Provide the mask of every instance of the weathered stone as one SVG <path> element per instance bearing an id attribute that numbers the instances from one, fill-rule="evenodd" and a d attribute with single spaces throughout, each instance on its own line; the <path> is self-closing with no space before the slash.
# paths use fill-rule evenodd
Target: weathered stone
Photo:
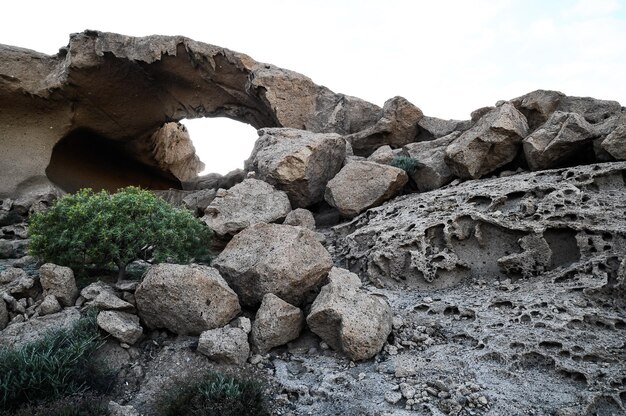
<path id="1" fill-rule="evenodd" d="M 566 163 L 571 158 L 584 146 L 593 140 L 594 134 L 591 125 L 579 114 L 555 111 L 544 124 L 523 140 L 523 144 L 525 156 L 530 168 L 536 170 L 553 168 Z"/>
<path id="2" fill-rule="evenodd" d="M 107 406 L 108 414 L 110 416 L 140 416 L 139 412 L 131 405 L 122 406 L 114 401 L 110 401 Z"/>
<path id="3" fill-rule="evenodd" d="M 9 315 L 6 303 L 5 303 L 4 299 L 0 298 L 0 331 L 2 331 L 7 325 L 9 321 Z"/>
<path id="4" fill-rule="evenodd" d="M 204 189 L 189 194 L 184 197 L 182 201 L 183 205 L 194 212 L 196 215 L 200 216 L 204 215 L 205 210 L 210 204 L 216 196 L 216 189 Z"/>
<path id="5" fill-rule="evenodd" d="M 430 191 L 441 187 L 451 182 L 455 178 L 449 167 L 445 162 L 446 148 L 462 133 L 456 132 L 441 138 L 430 141 L 413 143 L 407 145 L 403 148 L 411 157 L 417 160 L 419 164 L 415 172 L 411 175 L 416 184 L 418 190 L 422 192 Z"/>
<path id="6" fill-rule="evenodd" d="M 100 281 L 96 281 L 83 288 L 80 292 L 80 295 L 88 301 L 94 300 L 96 297 L 102 293 L 107 292 L 114 294 L 113 288 L 108 284 L 104 282 Z"/>
<path id="7" fill-rule="evenodd" d="M 622 123 L 617 126 L 601 143 L 601 147 L 607 152 L 614 158 L 618 160 L 626 160 L 626 116 L 624 116 Z"/>
<path id="8" fill-rule="evenodd" d="M 404 170 L 394 167 L 366 161 L 349 163 L 328 183 L 325 195 L 326 201 L 332 206 L 338 209 L 341 214 L 346 217 L 353 217 L 369 208 L 377 206 L 396 195 L 400 192 L 409 179 Z"/>
<path id="9" fill-rule="evenodd" d="M 226 327 L 211 330 L 203 332 L 200 336 L 197 350 L 208 357 L 215 362 L 227 364 L 240 365 L 244 365 L 250 353 L 247 333 L 239 328 Z"/>
<path id="10" fill-rule="evenodd" d="M 289 213 L 286 217 L 283 223 L 285 225 L 300 226 L 308 229 L 315 230 L 316 225 L 314 216 L 311 212 L 305 209 L 301 208 L 297 208 Z"/>
<path id="11" fill-rule="evenodd" d="M 101 311 L 97 317 L 98 326 L 111 335 L 120 341 L 131 345 L 135 344 L 141 337 L 143 333 L 143 329 L 140 324 L 138 316 L 124 312 L 118 311 Z"/>
<path id="12" fill-rule="evenodd" d="M 68 267 L 60 266 L 50 263 L 45 263 L 39 270 L 41 285 L 44 291 L 44 295 L 53 294 L 63 306 L 73 306 L 75 301 L 79 294 L 74 277 L 73 271 Z"/>
<path id="13" fill-rule="evenodd" d="M 255 179 L 247 179 L 228 190 L 219 192 L 205 211 L 205 216 L 201 219 L 219 236 L 233 235 L 255 223 L 269 223 L 284 219 L 291 210 L 289 199 L 285 192 L 276 190 L 271 184 Z"/>
<path id="14" fill-rule="evenodd" d="M 302 305 L 310 291 L 316 289 L 326 276 L 332 265 L 329 253 L 317 240 L 315 233 L 301 227 L 271 224 L 256 224 L 242 231 L 233 238 L 219 256 L 214 260 L 213 264 L 240 297 L 242 304 L 250 306 L 258 306 L 265 294 L 272 293 L 294 305 Z"/>
<path id="15" fill-rule="evenodd" d="M 373 152 L 366 160 L 374 162 L 381 164 L 390 164 L 394 158 L 401 155 L 402 149 L 392 149 L 389 145 L 385 145 L 380 147 Z"/>
<path id="16" fill-rule="evenodd" d="M 149 268 L 142 282 L 136 290 L 135 295 L 139 315 L 149 328 L 166 328 L 178 334 L 198 334 L 205 330 L 224 326 L 240 312 L 240 307 L 237 296 L 230 288 L 217 271 L 211 267 L 191 265 L 159 264 Z"/>
<path id="17" fill-rule="evenodd" d="M 401 147 L 411 142 L 415 141 L 419 130 L 418 123 L 423 117 L 422 111 L 403 97 L 393 97 L 385 102 L 382 113 L 382 117 L 372 126 L 350 135 L 345 136 L 347 142 L 351 144 L 353 151 L 355 155 L 364 156 L 370 155 L 378 148 L 385 145 L 389 145 L 394 148 Z"/>
<path id="18" fill-rule="evenodd" d="M 101 292 L 91 301 L 88 304 L 100 310 L 134 310 L 133 305 L 121 299 L 112 291 L 105 290 Z"/>
<path id="19" fill-rule="evenodd" d="M 359 278 L 355 274 L 343 269 L 333 268 L 329 275 L 330 283 L 322 288 L 311 308 L 311 312 L 307 317 L 307 323 L 311 330 L 318 335 L 335 350 L 344 352 L 351 360 L 363 360 L 371 358 L 381 350 L 387 339 L 392 329 L 392 314 L 389 305 L 379 297 L 363 293 L 359 288 L 361 284 Z"/>
<path id="20" fill-rule="evenodd" d="M 62 307 L 54 295 L 50 294 L 45 297 L 43 301 L 39 307 L 39 311 L 40 315 L 48 315 L 56 313 L 61 311 Z"/>
<path id="21" fill-rule="evenodd" d="M 269 293 L 264 296 L 260 307 L 257 313 L 252 327 L 251 338 L 252 344 L 260 354 L 264 354 L 272 348 L 282 345 L 297 338 L 299 335 L 304 323 L 304 316 L 302 310 L 282 300 L 274 294 Z"/>
<path id="22" fill-rule="evenodd" d="M 419 133 L 416 141 L 429 141 L 446 136 L 456 131 L 462 132 L 470 128 L 472 124 L 471 120 L 462 121 L 458 120 L 445 120 L 434 117 L 424 116 L 418 123 L 419 129 Z"/>
<path id="23" fill-rule="evenodd" d="M 35 283 L 34 279 L 27 274 L 23 269 L 12 267 L 10 267 L 0 272 L 0 292 L 6 292 L 12 294 L 24 294 L 32 288 Z"/>
<path id="24" fill-rule="evenodd" d="M 27 344 L 42 338 L 51 331 L 62 329 L 70 329 L 79 320 L 81 315 L 78 309 L 74 307 L 62 309 L 61 312 L 49 315 L 32 318 L 24 322 L 11 324 L 0 332 L 0 346 L 9 347 L 16 347 Z"/>
<path id="25" fill-rule="evenodd" d="M 498 168 L 505 165 L 513 160 L 517 154 L 522 140 L 527 135 L 528 127 L 525 117 L 509 103 L 505 103 L 486 114 L 471 128 L 463 133 L 446 148 L 446 162 L 454 174 L 462 178 L 478 178 L 492 172 Z"/>
<path id="26" fill-rule="evenodd" d="M 272 184 L 278 189 L 286 192 L 294 208 L 305 207 L 323 200 L 324 192 L 327 183 L 341 168 L 344 162 L 346 149 L 344 139 L 336 134 L 319 134 L 293 129 L 282 129 L 261 129 L 250 158 L 246 162 L 246 170 L 256 172 L 257 178 Z"/>

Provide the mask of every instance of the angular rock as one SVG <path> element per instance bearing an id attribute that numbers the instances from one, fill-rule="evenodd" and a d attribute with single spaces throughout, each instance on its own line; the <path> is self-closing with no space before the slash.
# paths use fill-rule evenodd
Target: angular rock
<path id="1" fill-rule="evenodd" d="M 593 127 L 581 116 L 575 113 L 555 111 L 544 124 L 523 140 L 524 154 L 531 170 L 540 170 L 552 168 L 565 164 L 582 148 L 594 139 Z"/>
<path id="2" fill-rule="evenodd" d="M 479 178 L 512 161 L 516 157 L 522 140 L 527 135 L 528 127 L 525 117 L 510 104 L 505 103 L 485 114 L 472 128 L 464 132 L 446 148 L 446 162 L 454 174 L 461 178 Z"/>
<path id="3" fill-rule="evenodd" d="M 204 215 L 206 207 L 208 207 L 215 197 L 217 192 L 215 189 L 204 189 L 189 194 L 183 198 L 182 202 L 184 206 L 193 211 L 196 215 L 200 216 Z"/>
<path id="4" fill-rule="evenodd" d="M 350 143 L 355 155 L 363 156 L 367 156 L 373 153 L 379 147 L 386 145 L 396 148 L 401 147 L 411 142 L 415 141 L 419 130 L 418 123 L 423 117 L 422 111 L 417 107 L 404 98 L 398 96 L 390 99 L 385 102 L 382 113 L 382 117 L 372 126 L 350 135 L 345 136 L 346 141 Z"/>
<path id="5" fill-rule="evenodd" d="M 623 122 L 614 129 L 601 143 L 601 147 L 607 152 L 614 158 L 618 160 L 626 160 L 626 117 L 623 117 Z"/>
<path id="6" fill-rule="evenodd" d="M 329 275 L 330 283 L 322 288 L 318 296 L 312 305 L 310 313 L 307 317 L 307 323 L 310 329 L 319 336 L 334 349 L 343 352 L 352 360 L 363 360 L 371 358 L 382 349 L 392 329 L 392 314 L 391 309 L 387 302 L 376 296 L 366 294 L 359 290 L 361 282 L 355 274 L 343 269 L 333 268 Z"/>
<path id="7" fill-rule="evenodd" d="M 110 293 L 115 295 L 114 289 L 108 284 L 102 281 L 96 281 L 83 288 L 80 292 L 80 295 L 88 301 L 94 300 L 97 296 L 103 293 Z"/>
<path id="8" fill-rule="evenodd" d="M 40 315 L 48 315 L 56 313 L 61 311 L 62 307 L 54 295 L 50 294 L 45 297 L 43 301 L 39 307 L 39 311 Z"/>
<path id="9" fill-rule="evenodd" d="M 314 216 L 311 212 L 302 208 L 298 208 L 288 213 L 283 223 L 285 225 L 300 226 L 308 229 L 315 230 L 316 225 Z"/>
<path id="10" fill-rule="evenodd" d="M 205 216 L 201 219 L 219 236 L 233 235 L 255 223 L 269 223 L 284 219 L 291 210 L 291 205 L 285 192 L 276 190 L 271 184 L 255 179 L 247 179 L 228 190 L 220 190 L 205 211 Z"/>
<path id="11" fill-rule="evenodd" d="M 79 294 L 74 277 L 73 271 L 68 267 L 60 266 L 50 263 L 45 263 L 39 270 L 41 286 L 44 290 L 44 295 L 53 294 L 63 306 L 73 306 L 75 301 Z"/>
<path id="12" fill-rule="evenodd" d="M 294 305 L 301 305 L 306 299 L 310 291 L 318 287 L 332 266 L 330 255 L 318 241 L 315 233 L 307 229 L 287 225 L 267 224 L 260 223 L 252 226 L 242 231 L 233 238 L 219 256 L 214 260 L 213 264 L 239 296 L 242 304 L 254 307 L 260 304 L 265 294 L 272 293 Z"/>
<path id="13" fill-rule="evenodd" d="M 0 292 L 6 292 L 12 294 L 24 294 L 31 289 L 32 289 L 35 283 L 34 279 L 27 274 L 23 269 L 12 267 L 10 267 L 0 272 Z"/>
<path id="14" fill-rule="evenodd" d="M 392 149 L 389 145 L 385 145 L 380 147 L 373 152 L 366 160 L 374 162 L 381 164 L 390 164 L 395 157 L 400 155 L 402 151 L 401 149 Z"/>
<path id="15" fill-rule="evenodd" d="M 239 328 L 225 327 L 206 331 L 200 334 L 197 350 L 213 361 L 226 364 L 240 365 L 244 365 L 250 353 L 247 333 Z"/>
<path id="16" fill-rule="evenodd" d="M 445 120 L 434 117 L 424 116 L 418 123 L 419 129 L 419 133 L 416 141 L 429 141 L 446 136 L 456 131 L 458 132 L 462 132 L 470 128 L 472 125 L 473 120 L 467 120 L 463 121 L 457 120 Z"/>
<path id="17" fill-rule="evenodd" d="M 325 195 L 326 201 L 332 206 L 338 209 L 341 214 L 346 217 L 353 217 L 368 209 L 379 205 L 398 194 L 407 182 L 408 177 L 405 171 L 394 167 L 366 161 L 360 161 L 348 164 L 328 183 Z"/>
<path id="18" fill-rule="evenodd" d="M 134 306 L 131 304 L 121 299 L 112 291 L 105 291 L 107 290 L 101 292 L 92 300 L 87 304 L 101 310 L 134 310 Z"/>
<path id="19" fill-rule="evenodd" d="M 101 311 L 97 317 L 98 326 L 121 342 L 131 345 L 135 344 L 141 337 L 143 333 L 143 329 L 139 322 L 139 317 L 135 315 L 118 311 Z"/>
<path id="20" fill-rule="evenodd" d="M 297 338 L 299 335 L 304 323 L 304 316 L 302 310 L 284 301 L 275 295 L 270 293 L 264 296 L 260 307 L 257 313 L 252 327 L 251 338 L 252 345 L 260 354 L 264 354 L 272 348 L 285 344 Z"/>
<path id="21" fill-rule="evenodd" d="M 69 329 L 79 320 L 81 315 L 79 310 L 74 307 L 64 309 L 60 312 L 54 314 L 32 318 L 25 322 L 11 324 L 4 329 L 0 334 L 0 347 L 17 347 L 40 339 L 51 331 L 62 329 Z"/>
<path id="22" fill-rule="evenodd" d="M 418 161 L 419 165 L 415 171 L 411 176 L 420 192 L 430 191 L 441 187 L 449 183 L 454 179 L 454 175 L 445 161 L 446 149 L 461 133 L 455 132 L 445 136 L 431 141 L 412 143 L 405 146 L 404 149 L 410 156 Z"/>
<path id="23" fill-rule="evenodd" d="M 7 325 L 9 321 L 9 315 L 6 303 L 5 303 L 4 299 L 0 298 L 0 331 L 2 331 Z"/>
<path id="24" fill-rule="evenodd" d="M 206 330 L 224 326 L 234 318 L 241 310 L 237 296 L 214 268 L 194 265 L 159 264 L 149 268 L 135 293 L 138 314 L 149 328 L 166 328 L 178 334 L 185 334 L 196 335 Z"/>
<path id="25" fill-rule="evenodd" d="M 246 170 L 256 172 L 256 177 L 275 186 L 276 188 L 286 192 L 294 208 L 308 206 L 323 200 L 324 190 L 328 181 L 333 178 L 343 165 L 346 154 L 345 140 L 337 134 L 320 134 L 294 129 L 275 128 L 259 130 L 259 138 L 256 142 L 250 158 L 246 162 Z"/>

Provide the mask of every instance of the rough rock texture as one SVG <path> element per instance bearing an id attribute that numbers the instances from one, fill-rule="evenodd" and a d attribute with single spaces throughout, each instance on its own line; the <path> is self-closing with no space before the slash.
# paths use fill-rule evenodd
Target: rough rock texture
<path id="1" fill-rule="evenodd" d="M 258 223 L 269 223 L 284 219 L 291 210 L 289 199 L 285 192 L 276 190 L 271 184 L 255 179 L 247 179 L 228 190 L 220 190 L 205 211 L 205 215 L 202 219 L 218 236 L 233 235 L 251 225 Z"/>
<path id="2" fill-rule="evenodd" d="M 240 312 L 238 297 L 214 268 L 203 266 L 192 266 L 169 264 L 160 264 L 150 267 L 136 291 L 135 296 L 139 315 L 149 328 L 166 328 L 178 334 L 199 334 L 203 331 L 224 326 Z"/>
<path id="3" fill-rule="evenodd" d="M 63 306 L 73 306 L 75 301 L 79 294 L 74 277 L 73 271 L 69 267 L 60 266 L 50 263 L 45 263 L 39 270 L 41 285 L 46 295 L 50 294 L 54 295 Z"/>
<path id="4" fill-rule="evenodd" d="M 250 158 L 246 162 L 246 170 L 256 172 L 256 177 L 271 184 L 287 193 L 294 208 L 305 207 L 323 200 L 324 190 L 329 180 L 333 178 L 343 165 L 346 154 L 346 147 L 344 139 L 336 134 L 319 134 L 293 129 L 261 129 Z"/>
<path id="5" fill-rule="evenodd" d="M 198 351 L 216 362 L 238 365 L 243 365 L 246 361 L 250 353 L 250 349 L 248 341 L 248 334 L 239 328 L 225 327 L 206 331 L 201 334 L 198 343 Z"/>
<path id="6" fill-rule="evenodd" d="M 48 315 L 56 313 L 62 311 L 62 306 L 54 295 L 50 294 L 44 297 L 44 299 L 39 308 L 40 315 Z"/>
<path id="7" fill-rule="evenodd" d="M 607 152 L 614 158 L 618 160 L 626 160 L 626 116 L 622 116 L 621 124 L 612 131 L 601 143 L 602 148 Z"/>
<path id="8" fill-rule="evenodd" d="M 357 275 L 346 270 L 334 267 L 329 274 L 330 283 L 323 287 L 315 301 L 307 318 L 307 323 L 310 329 L 319 336 L 334 349 L 343 352 L 352 360 L 363 360 L 368 359 L 380 352 L 392 328 L 392 313 L 388 303 L 381 298 L 364 293 L 359 290 L 361 283 Z"/>
<path id="9" fill-rule="evenodd" d="M 434 140 L 408 144 L 403 149 L 407 152 L 409 156 L 417 160 L 419 164 L 415 171 L 411 176 L 415 183 L 419 191 L 424 192 L 439 188 L 451 182 L 455 178 L 449 167 L 445 162 L 446 149 L 460 134 L 458 131 Z"/>
<path id="10" fill-rule="evenodd" d="M 55 145 L 67 135 L 77 139 L 56 154 L 55 159 L 69 163 L 53 163 L 55 180 L 61 182 L 80 173 L 99 172 L 94 178 L 107 187 L 119 186 L 132 177 L 134 183 L 157 189 L 180 186 L 172 172 L 179 168 L 177 163 L 163 171 L 156 159 L 147 166 L 135 151 L 166 123 L 183 119 L 208 116 L 224 116 L 247 122 L 255 127 L 291 127 L 320 132 L 354 133 L 374 124 L 381 116 L 381 108 L 356 98 L 334 93 L 300 74 L 255 61 L 246 55 L 178 36 L 152 36 L 137 38 L 110 33 L 88 31 L 71 35 L 69 44 L 54 56 L 5 45 L 0 46 L 0 130 L 5 150 L 0 157 L 0 171 L 6 174 L 6 180 L 0 181 L 0 196 L 14 194 L 26 183 L 47 183 L 46 169 Z M 93 163 L 82 163 L 87 159 L 74 153 L 83 138 L 89 142 L 80 151 L 92 149 Z M 117 165 L 126 170 L 125 175 L 115 176 L 116 172 L 106 172 L 106 165 L 122 158 L 130 162 Z M 26 132 L 33 139 L 22 140 Z M 138 161 L 131 169 L 131 160 Z M 33 111 L 40 115 L 33 119 Z M 113 156 L 106 160 L 105 153 Z"/>
<path id="11" fill-rule="evenodd" d="M 553 112 L 544 124 L 523 140 L 524 153 L 529 166 L 533 170 L 542 170 L 557 167 L 582 150 L 585 145 L 591 143 L 596 136 L 591 125 L 582 116 L 575 113 Z"/>
<path id="12" fill-rule="evenodd" d="M 479 178 L 512 161 L 516 156 L 523 138 L 527 135 L 528 127 L 525 117 L 509 103 L 505 103 L 500 106 L 488 112 L 471 128 L 463 133 L 446 148 L 446 160 L 454 174 L 462 178 Z"/>
<path id="13" fill-rule="evenodd" d="M 5 292 L 11 294 L 24 294 L 34 287 L 35 280 L 22 269 L 13 267 L 10 267 L 0 272 L 0 293 Z"/>
<path id="14" fill-rule="evenodd" d="M 357 161 L 347 165 L 328 183 L 325 194 L 326 201 L 332 206 L 338 209 L 341 214 L 346 217 L 353 217 L 369 208 L 377 206 L 396 195 L 400 192 L 409 179 L 404 170 L 394 167 L 366 161 Z"/>
<path id="15" fill-rule="evenodd" d="M 367 156 L 374 152 L 378 147 L 385 145 L 389 145 L 394 148 L 398 148 L 416 140 L 419 130 L 418 122 L 423 118 L 423 114 L 421 110 L 403 97 L 394 97 L 385 102 L 382 112 L 382 117 L 373 125 L 356 133 L 345 136 L 346 140 L 351 144 L 354 154 L 361 156 Z"/>
<path id="16" fill-rule="evenodd" d="M 80 318 L 80 313 L 78 309 L 73 307 L 63 309 L 60 313 L 33 318 L 25 322 L 17 323 L 13 323 L 0 332 L 0 347 L 14 347 L 26 344 L 42 338 L 50 331 L 61 329 L 70 329 Z"/>
<path id="17" fill-rule="evenodd" d="M 332 265 L 330 256 L 324 247 L 320 244 L 312 231 L 299 227 L 271 224 L 256 224 L 242 231 L 233 238 L 219 256 L 214 260 L 213 264 L 239 296 L 243 305 L 258 306 L 266 293 L 272 293 L 291 304 L 300 305 L 304 302 L 310 291 L 315 290 L 326 276 Z"/>
<path id="18" fill-rule="evenodd" d="M 139 317 L 135 315 L 118 311 L 101 311 L 97 317 L 97 323 L 99 327 L 120 341 L 130 345 L 134 344 L 139 340 L 143 333 L 143 330 L 139 322 Z"/>
<path id="19" fill-rule="evenodd" d="M 256 314 L 251 333 L 251 341 L 253 346 L 260 354 L 264 354 L 272 348 L 285 344 L 297 338 L 302 330 L 304 323 L 304 316 L 302 310 L 282 300 L 274 294 L 268 293 L 263 298 L 261 305 Z"/>
<path id="20" fill-rule="evenodd" d="M 0 331 L 4 329 L 7 325 L 9 321 L 9 315 L 6 303 L 5 303 L 4 299 L 0 299 Z"/>
<path id="21" fill-rule="evenodd" d="M 289 213 L 286 217 L 283 223 L 285 225 L 300 226 L 308 229 L 315 230 L 315 219 L 312 213 L 308 210 L 301 208 L 297 208 Z"/>

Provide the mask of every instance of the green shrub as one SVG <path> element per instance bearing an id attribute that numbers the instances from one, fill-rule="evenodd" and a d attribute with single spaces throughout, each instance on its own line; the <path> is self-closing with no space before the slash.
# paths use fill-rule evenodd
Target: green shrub
<path id="1" fill-rule="evenodd" d="M 78 395 L 64 397 L 47 403 L 35 405 L 31 404 L 21 407 L 15 411 L 11 411 L 10 416 L 108 416 L 107 401 L 102 397 L 88 392 Z M 9 413 L 5 413 L 4 415 L 9 416 Z"/>
<path id="2" fill-rule="evenodd" d="M 31 254 L 60 265 L 81 269 L 90 264 L 99 267 L 117 266 L 119 279 L 123 278 L 128 264 L 135 260 L 185 262 L 208 255 L 212 231 L 187 211 L 175 208 L 151 192 L 134 187 L 127 187 L 113 194 L 102 191 L 95 194 L 90 188 L 59 198 L 48 211 L 34 214 L 29 220 L 30 249 Z"/>
<path id="3" fill-rule="evenodd" d="M 421 166 L 421 163 L 417 160 L 411 157 L 401 156 L 397 156 L 391 161 L 391 165 L 398 168 L 405 170 L 409 176 L 413 175 L 417 169 Z"/>
<path id="4" fill-rule="evenodd" d="M 174 395 L 167 398 L 164 414 L 168 416 L 188 415 L 193 416 L 269 416 L 262 385 L 254 381 L 245 379 L 239 379 L 232 376 L 216 373 L 210 373 L 197 384 L 180 388 Z"/>
<path id="5" fill-rule="evenodd" d="M 39 340 L 16 348 L 0 348 L 0 410 L 11 410 L 23 405 L 44 403 L 85 391 L 91 388 L 99 389 L 110 384 L 111 376 L 97 370 L 91 356 L 103 344 L 97 325 L 95 312 L 90 312 L 79 320 L 72 328 L 50 332 Z"/>

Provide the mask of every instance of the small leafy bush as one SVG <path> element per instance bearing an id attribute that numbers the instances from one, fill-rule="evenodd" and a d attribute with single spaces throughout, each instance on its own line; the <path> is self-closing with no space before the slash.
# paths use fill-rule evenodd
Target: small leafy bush
<path id="1" fill-rule="evenodd" d="M 398 168 L 405 170 L 409 176 L 414 174 L 421 165 L 419 161 L 411 157 L 403 156 L 397 156 L 391 161 L 391 165 Z"/>
<path id="2" fill-rule="evenodd" d="M 193 416 L 270 416 L 263 393 L 262 385 L 252 380 L 240 379 L 227 375 L 211 372 L 197 384 L 180 388 L 173 397 L 168 397 L 164 412 L 166 416 L 188 415 Z"/>
<path id="3" fill-rule="evenodd" d="M 126 187 L 113 194 L 103 191 L 95 193 L 90 189 L 83 189 L 74 194 L 69 194 L 57 200 L 49 210 L 34 214 L 29 221 L 30 253 L 47 261 L 73 268 L 82 269 L 87 265 L 102 267 L 116 266 L 119 272 L 118 279 L 124 278 L 128 264 L 139 259 L 156 262 L 169 261 L 182 263 L 207 256 L 212 235 L 210 229 L 187 211 L 175 208 L 151 192 L 135 187 Z"/>
<path id="4" fill-rule="evenodd" d="M 56 400 L 71 395 L 84 392 L 92 388 L 99 390 L 110 384 L 111 376 L 96 369 L 90 356 L 103 344 L 97 325 L 95 312 L 90 312 L 83 317 L 70 329 L 51 332 L 39 340 L 16 348 L 0 348 L 0 410 L 10 410 L 28 404 L 38 404 Z"/>

